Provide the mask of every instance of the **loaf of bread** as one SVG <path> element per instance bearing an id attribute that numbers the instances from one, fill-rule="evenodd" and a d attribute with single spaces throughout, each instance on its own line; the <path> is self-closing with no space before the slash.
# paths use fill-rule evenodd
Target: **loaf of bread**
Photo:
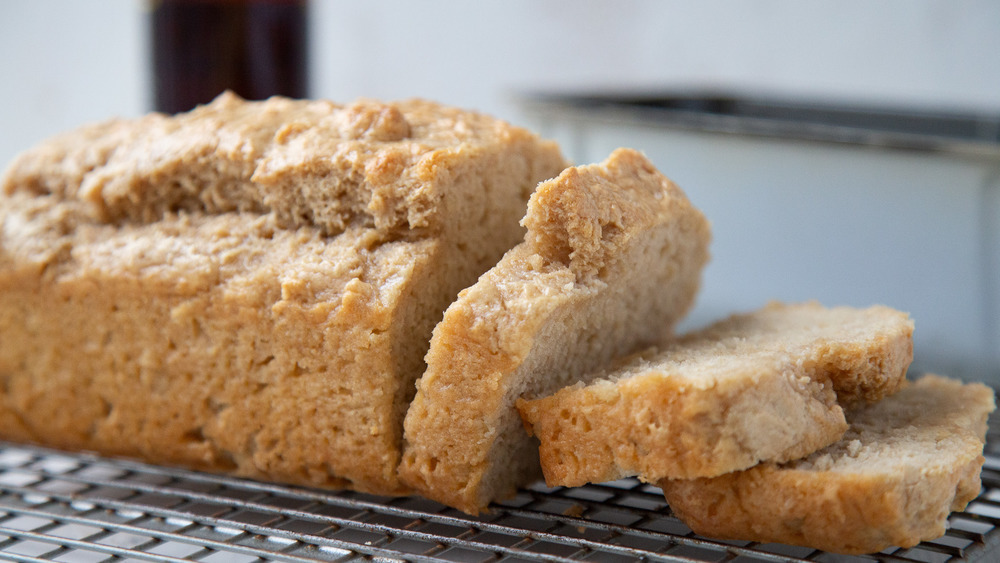
<path id="1" fill-rule="evenodd" d="M 664 480 L 660 484 L 673 511 L 696 532 L 713 537 L 793 544 L 846 554 L 873 553 L 894 545 L 907 547 L 945 534 L 949 512 L 963 509 L 980 492 L 980 472 L 984 459 L 982 454 L 989 413 L 995 409 L 993 391 L 982 384 L 967 384 L 937 376 L 925 376 L 896 394 L 880 402 L 847 411 L 850 428 L 842 440 L 801 460 L 783 464 L 766 463 L 738 472 L 714 478 L 691 480 Z"/>
<path id="2" fill-rule="evenodd" d="M 538 399 L 519 399 L 517 406 L 527 427 L 540 440 L 540 459 L 548 485 L 575 486 L 636 475 L 648 483 L 664 478 L 710 477 L 752 466 L 763 460 L 784 461 L 796 459 L 837 441 L 848 427 L 840 404 L 879 399 L 899 389 L 912 359 L 912 323 L 906 314 L 882 306 L 860 309 L 846 307 L 828 308 L 814 302 L 792 305 L 773 303 L 753 313 L 735 315 L 655 350 L 646 351 L 602 373 L 589 385 L 577 384 Z"/>
<path id="3" fill-rule="evenodd" d="M 211 104 L 177 116 L 152 115 L 91 125 L 52 139 L 22 154 L 6 170 L 0 191 L 0 437 L 315 486 L 346 487 L 383 494 L 408 492 L 397 478 L 404 414 L 414 392 L 434 325 L 461 289 L 470 285 L 525 235 L 518 223 L 536 183 L 555 176 L 567 166 L 557 147 L 526 131 L 485 116 L 418 100 L 390 103 L 363 100 L 349 105 L 278 98 L 253 103 L 226 93 Z"/>
<path id="4" fill-rule="evenodd" d="M 405 451 L 400 470 L 401 479 L 425 496 L 474 514 L 494 500 L 513 495 L 516 488 L 539 477 L 537 448 L 522 427 L 513 402 L 523 394 L 546 394 L 573 383 L 616 357 L 666 338 L 693 302 L 708 255 L 709 225 L 680 189 L 658 172 L 641 153 L 621 148 L 600 164 L 572 168 L 536 188 L 523 223 L 529 229 L 526 238 L 452 304 L 434 331 L 425 371 L 405 421 Z"/>

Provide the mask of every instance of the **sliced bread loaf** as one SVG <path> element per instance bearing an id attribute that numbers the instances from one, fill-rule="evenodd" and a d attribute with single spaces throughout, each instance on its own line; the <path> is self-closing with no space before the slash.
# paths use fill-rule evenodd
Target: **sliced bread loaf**
<path id="1" fill-rule="evenodd" d="M 524 393 L 547 394 L 576 381 L 617 357 L 666 338 L 693 302 L 708 255 L 709 226 L 702 214 L 690 204 L 685 195 L 636 150 L 618 149 L 604 163 L 568 169 L 558 177 L 539 186 L 530 201 L 523 224 L 529 229 L 526 238 L 452 304 L 434 331 L 425 371 L 405 420 L 405 453 L 400 469 L 401 479 L 424 495 L 473 514 L 493 500 L 513 495 L 517 487 L 539 477 L 537 447 L 523 429 L 513 402 Z"/>
<path id="2" fill-rule="evenodd" d="M 660 484 L 673 511 L 696 532 L 715 537 L 802 545 L 833 552 L 855 554 L 876 552 L 893 545 L 905 547 L 943 535 L 950 512 L 963 509 L 979 492 L 983 448 L 989 413 L 994 409 L 993 391 L 981 384 L 967 384 L 930 374 L 883 401 L 847 411 L 850 428 L 840 441 L 801 460 L 782 464 L 765 463 L 746 470 L 709 479 L 664 480 Z"/>
<path id="3" fill-rule="evenodd" d="M 838 440 L 847 427 L 840 404 L 881 398 L 899 389 L 912 358 L 912 323 L 907 315 L 880 305 L 866 309 L 826 308 L 814 302 L 792 305 L 774 303 L 749 314 L 735 315 L 699 331 L 684 336 L 658 350 L 648 350 L 601 374 L 590 385 L 578 384 L 537 400 L 520 399 L 517 404 L 526 426 L 540 440 L 540 456 L 546 480 L 550 485 L 575 486 L 636 475 L 645 481 L 714 476 L 755 465 L 762 460 L 785 461 L 801 457 Z"/>
<path id="4" fill-rule="evenodd" d="M 0 437 L 310 485 L 348 487 L 385 494 L 408 492 L 397 477 L 403 422 L 435 323 L 453 298 L 524 237 L 518 221 L 537 182 L 557 175 L 566 165 L 556 146 L 524 130 L 486 116 L 425 101 L 336 103 L 278 98 L 251 103 L 226 93 L 210 104 L 177 116 L 153 115 L 92 125 L 61 135 L 23 153 L 6 169 L 0 196 Z"/>

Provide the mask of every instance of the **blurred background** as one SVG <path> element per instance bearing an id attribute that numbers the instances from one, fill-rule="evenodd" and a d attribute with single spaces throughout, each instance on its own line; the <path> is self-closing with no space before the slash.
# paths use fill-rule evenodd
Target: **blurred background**
<path id="1" fill-rule="evenodd" d="M 864 306 L 878 302 L 910 312 L 916 322 L 914 370 L 941 372 L 1000 385 L 1000 3 L 990 0 L 795 1 L 513 0 L 479 2 L 315 1 L 304 7 L 301 20 L 286 20 L 276 53 L 284 60 L 264 78 L 306 96 L 348 101 L 361 96 L 388 99 L 418 96 L 487 112 L 558 139 L 569 157 L 579 163 L 598 161 L 621 144 L 642 150 L 706 212 L 714 227 L 713 259 L 686 329 L 775 299 Z M 91 121 L 180 107 L 188 98 L 164 98 L 163 76 L 198 69 L 155 66 L 167 47 L 215 66 L 230 60 L 232 31 L 216 42 L 204 40 L 205 27 L 171 36 L 156 35 L 172 28 L 155 16 L 169 2 L 36 0 L 0 3 L 0 163 L 51 134 Z"/>

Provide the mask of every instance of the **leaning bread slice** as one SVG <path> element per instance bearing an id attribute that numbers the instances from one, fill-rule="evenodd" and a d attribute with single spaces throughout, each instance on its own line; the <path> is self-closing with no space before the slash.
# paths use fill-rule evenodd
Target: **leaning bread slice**
<path id="1" fill-rule="evenodd" d="M 878 399 L 899 389 L 912 358 L 912 323 L 906 314 L 882 306 L 860 309 L 846 307 L 828 308 L 814 302 L 792 305 L 773 303 L 753 313 L 737 315 L 680 338 L 659 350 L 649 350 L 604 373 L 590 385 L 578 384 L 541 399 L 517 401 L 524 422 L 540 440 L 540 458 L 549 485 L 575 486 L 636 475 L 649 482 L 664 478 L 707 477 L 749 467 L 763 460 L 786 461 L 801 457 L 838 440 L 847 427 L 840 403 Z"/>
<path id="2" fill-rule="evenodd" d="M 988 414 L 994 409 L 993 391 L 980 384 L 967 384 L 930 374 L 884 401 L 847 411 L 850 428 L 842 440 L 801 460 L 783 464 L 765 463 L 744 471 L 713 478 L 659 483 L 673 511 L 696 532 L 713 537 L 794 544 L 835 552 L 854 554 L 876 552 L 893 545 L 905 547 L 943 535 L 950 511 L 962 510 L 978 494 Z"/>
<path id="3" fill-rule="evenodd" d="M 558 177 L 540 185 L 532 197 L 523 223 L 528 229 L 525 239 L 453 303 L 434 331 L 425 371 L 405 421 L 405 449 L 400 477 L 424 495 L 470 513 L 478 512 L 493 500 L 514 494 L 516 487 L 539 477 L 537 449 L 522 427 L 513 402 L 523 393 L 548 393 L 572 383 L 620 355 L 665 338 L 693 302 L 708 255 L 709 227 L 703 215 L 693 207 L 680 189 L 658 172 L 644 156 L 634 150 L 618 149 L 603 164 L 567 169 Z"/>
<path id="4" fill-rule="evenodd" d="M 525 235 L 518 223 L 536 184 L 557 174 L 567 166 L 555 144 L 487 116 L 419 100 L 385 103 L 365 99 L 351 104 L 278 98 L 252 103 L 226 93 L 212 103 L 183 114 L 110 121 L 63 134 L 21 154 L 0 179 L 0 437 L 314 486 L 346 487 L 384 494 L 409 492 L 397 479 L 403 422 L 433 329 L 447 305 Z"/>

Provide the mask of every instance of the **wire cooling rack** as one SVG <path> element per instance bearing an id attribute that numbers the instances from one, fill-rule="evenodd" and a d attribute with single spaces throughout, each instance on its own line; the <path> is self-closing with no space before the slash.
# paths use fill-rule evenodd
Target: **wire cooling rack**
<path id="1" fill-rule="evenodd" d="M 910 549 L 890 549 L 874 556 L 850 557 L 785 545 L 718 541 L 698 536 L 672 515 L 658 488 L 632 480 L 574 488 L 529 487 L 488 514 L 474 518 L 422 498 L 385 498 L 351 492 L 330 492 L 284 486 L 0 442 L 0 560 L 81 562 L 144 561 L 199 561 L 208 562 L 404 560 L 409 561 L 667 561 L 748 562 L 1000 561 L 1000 442 L 993 433 L 987 445 L 982 494 L 963 512 L 952 515 L 946 536 Z"/>

